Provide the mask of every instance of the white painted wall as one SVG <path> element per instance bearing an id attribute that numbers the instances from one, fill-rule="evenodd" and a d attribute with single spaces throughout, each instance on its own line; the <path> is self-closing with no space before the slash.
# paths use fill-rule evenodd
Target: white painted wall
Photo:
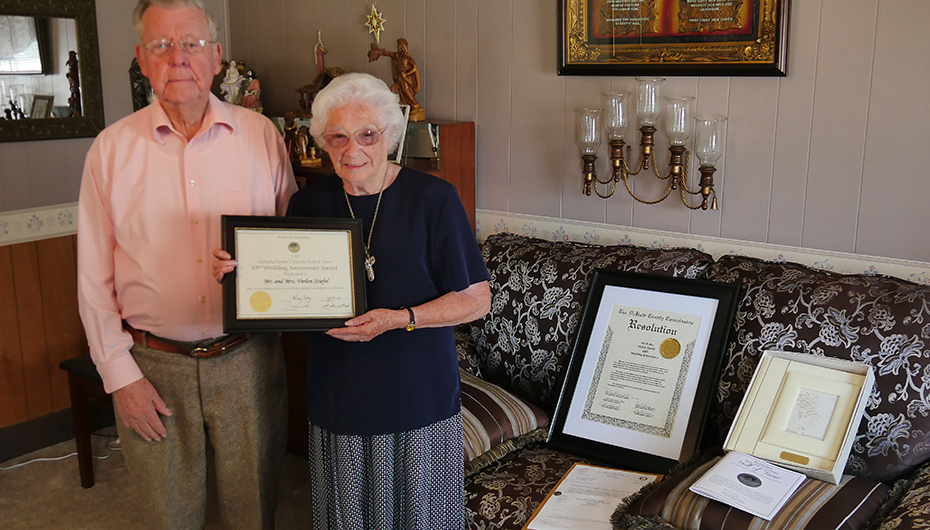
<path id="1" fill-rule="evenodd" d="M 648 207 L 621 195 L 606 201 L 581 195 L 581 160 L 574 140 L 575 108 L 600 104 L 601 91 L 636 88 L 630 77 L 558 77 L 557 72 L 557 2 L 545 0 L 377 0 L 376 5 L 387 21 L 381 47 L 393 48 L 397 37 L 406 37 L 420 69 L 423 88 L 418 97 L 431 119 L 476 120 L 478 139 L 478 208 L 846 252 L 930 261 L 930 245 L 923 244 L 921 206 L 930 189 L 922 159 L 922 124 L 930 120 L 930 105 L 922 87 L 930 86 L 930 36 L 922 29 L 930 17 L 930 3 L 923 0 L 795 0 L 791 2 L 788 78 L 668 78 L 665 93 L 697 96 L 699 111 L 725 113 L 728 117 L 726 148 L 717 179 L 721 201 L 718 212 L 690 212 L 672 201 Z M 369 72 L 391 82 L 386 58 L 370 65 L 365 54 L 373 37 L 364 25 L 372 2 L 356 0 L 228 0 L 232 55 L 251 64 L 261 77 L 266 110 L 277 115 L 297 107 L 294 89 L 314 78 L 313 47 L 319 29 L 328 48 L 327 65 Z M 647 181 L 637 186 L 645 196 L 659 191 Z M 602 147 L 599 171 L 606 174 L 607 145 Z"/>
<path id="2" fill-rule="evenodd" d="M 922 155 L 925 148 L 921 131 L 930 118 L 930 101 L 923 92 L 930 83 L 930 35 L 922 29 L 930 17 L 930 3 L 925 0 L 793 0 L 790 32 L 788 78 L 668 78 L 665 93 L 696 96 L 700 110 L 728 115 L 726 150 L 718 171 L 719 212 L 690 212 L 674 202 L 645 207 L 622 195 L 606 201 L 581 195 L 581 162 L 574 138 L 574 109 L 599 104 L 601 91 L 635 88 L 630 77 L 558 77 L 557 72 L 557 2 L 550 0 L 376 0 L 387 22 L 381 45 L 394 50 L 396 38 L 405 37 L 420 68 L 422 88 L 418 98 L 430 118 L 476 121 L 478 140 L 478 207 L 483 209 L 803 247 L 930 262 L 930 245 L 924 244 L 922 213 L 930 185 Z M 314 78 L 313 47 L 320 29 L 327 48 L 326 65 L 368 72 L 390 82 L 388 59 L 368 64 L 366 53 L 373 39 L 364 24 L 372 3 L 363 0 L 212 0 L 213 14 L 227 13 L 228 57 L 247 62 L 261 80 L 266 114 L 277 115 L 297 107 L 296 89 Z M 89 140 L 0 144 L 0 211 L 75 201 L 81 165 Z M 118 0 L 97 0 L 108 123 L 131 110 L 127 71 L 134 39 L 125 20 L 133 6 Z M 606 146 L 602 148 L 599 172 L 606 172 Z M 63 154 L 56 162 L 43 154 L 51 150 Z M 647 181 L 637 188 L 646 195 L 652 189 Z"/>

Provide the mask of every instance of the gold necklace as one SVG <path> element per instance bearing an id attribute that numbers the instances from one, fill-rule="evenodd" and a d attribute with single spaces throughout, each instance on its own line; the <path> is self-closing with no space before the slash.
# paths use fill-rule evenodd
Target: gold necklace
<path id="1" fill-rule="evenodd" d="M 367 242 L 364 246 L 365 259 L 364 264 L 367 274 L 369 282 L 373 282 L 375 277 L 373 267 L 375 263 L 375 257 L 370 254 L 370 245 L 377 216 L 386 182 L 387 173 L 390 166 L 389 163 L 384 173 L 383 179 L 376 206 L 368 237 Z M 351 215 L 354 220 L 355 216 L 345 188 L 343 188 L 344 193 L 348 207 Z"/>

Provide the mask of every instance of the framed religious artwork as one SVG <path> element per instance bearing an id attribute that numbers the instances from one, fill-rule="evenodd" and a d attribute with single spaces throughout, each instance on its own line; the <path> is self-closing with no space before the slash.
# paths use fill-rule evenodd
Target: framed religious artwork
<path id="1" fill-rule="evenodd" d="M 549 445 L 625 469 L 664 474 L 692 455 L 698 447 L 711 398 L 715 392 L 721 359 L 738 301 L 739 285 L 621 272 L 598 270 L 592 281 L 574 348 L 549 434 Z"/>
<path id="2" fill-rule="evenodd" d="M 559 0 L 559 75 L 596 75 L 619 76 L 641 75 L 712 76 L 787 76 L 787 43 L 789 0 Z"/>

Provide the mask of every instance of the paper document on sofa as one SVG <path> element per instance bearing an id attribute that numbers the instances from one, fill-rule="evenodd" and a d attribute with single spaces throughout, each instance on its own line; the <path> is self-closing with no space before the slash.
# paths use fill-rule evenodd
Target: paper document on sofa
<path id="1" fill-rule="evenodd" d="M 539 506 L 524 527 L 524 530 L 611 530 L 610 518 L 619 503 L 626 497 L 638 491 L 644 486 L 658 479 L 660 475 L 633 472 L 575 463 Z"/>
<path id="2" fill-rule="evenodd" d="M 731 451 L 706 472 L 689 490 L 698 494 L 713 499 L 769 521 L 774 517 L 800 486 L 806 477 L 802 474 L 771 464 L 753 456 L 735 451 Z"/>

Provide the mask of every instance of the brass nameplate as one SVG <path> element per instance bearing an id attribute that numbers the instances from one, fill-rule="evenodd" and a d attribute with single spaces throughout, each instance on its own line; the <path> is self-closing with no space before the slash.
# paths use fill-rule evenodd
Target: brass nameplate
<path id="1" fill-rule="evenodd" d="M 811 458 L 784 451 L 780 455 L 781 459 L 793 462 L 802 465 L 808 465 Z"/>

